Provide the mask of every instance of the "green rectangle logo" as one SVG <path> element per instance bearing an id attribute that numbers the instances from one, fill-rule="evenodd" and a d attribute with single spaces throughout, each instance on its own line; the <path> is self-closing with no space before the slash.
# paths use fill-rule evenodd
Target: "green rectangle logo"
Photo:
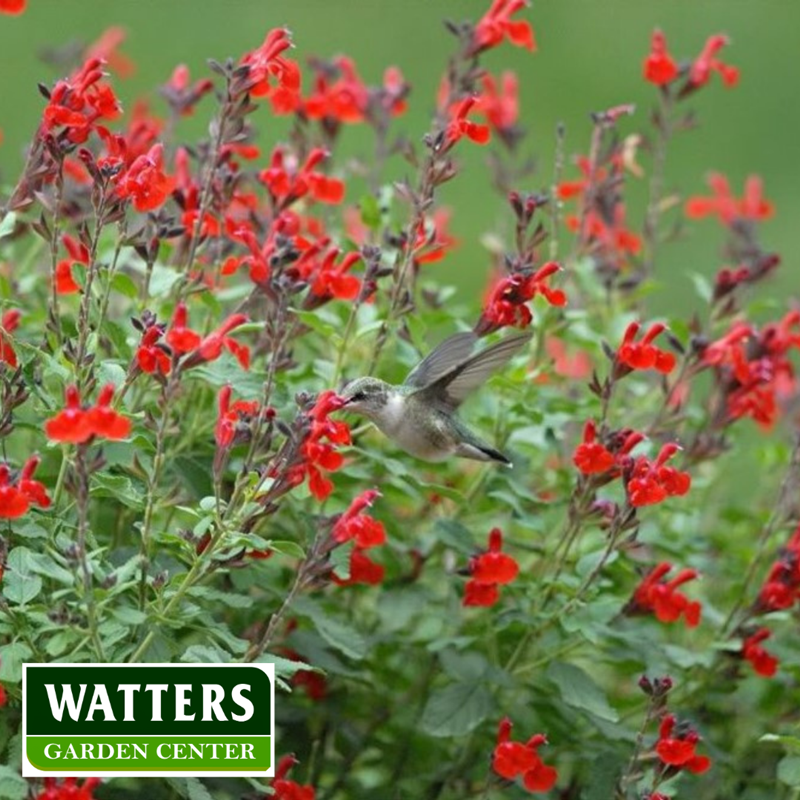
<path id="1" fill-rule="evenodd" d="M 152 777 L 181 775 L 196 777 L 273 777 L 274 771 L 274 664 L 24 664 L 23 669 L 23 777 L 55 776 Z"/>

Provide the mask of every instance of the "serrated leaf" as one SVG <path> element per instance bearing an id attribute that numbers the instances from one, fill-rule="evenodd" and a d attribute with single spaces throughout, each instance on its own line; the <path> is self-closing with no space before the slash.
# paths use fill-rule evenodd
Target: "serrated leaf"
<path id="1" fill-rule="evenodd" d="M 786 735 L 765 734 L 758 740 L 761 742 L 779 743 L 791 752 L 800 754 L 800 738 Z"/>
<path id="2" fill-rule="evenodd" d="M 297 671 L 304 670 L 322 672 L 322 670 L 317 669 L 301 661 L 290 660 L 270 653 L 265 653 L 257 659 L 258 663 L 274 664 L 276 677 L 291 678 Z"/>
<path id="3" fill-rule="evenodd" d="M 116 273 L 112 279 L 111 284 L 111 289 L 131 299 L 137 299 L 139 290 L 136 284 L 130 276 L 124 273 Z"/>
<path id="4" fill-rule="evenodd" d="M 0 682 L 17 683 L 21 681 L 23 663 L 27 661 L 32 655 L 32 650 L 25 644 L 21 642 L 14 642 L 0 647 Z"/>
<path id="5" fill-rule="evenodd" d="M 28 795 L 28 784 L 26 780 L 13 769 L 9 766 L 4 765 L 0 765 L 0 797 L 4 800 L 22 800 Z"/>
<path id="6" fill-rule="evenodd" d="M 213 645 L 192 645 L 181 655 L 180 660 L 187 663 L 229 663 L 232 659 L 231 654 L 219 647 Z"/>
<path id="7" fill-rule="evenodd" d="M 42 580 L 35 572 L 33 568 L 34 553 L 26 547 L 17 547 L 10 551 L 7 561 L 7 567 L 2 586 L 3 594 L 9 602 L 23 605 L 30 602 L 38 596 L 43 586 Z"/>
<path id="8" fill-rule="evenodd" d="M 459 682 L 433 692 L 427 702 L 420 721 L 420 727 L 425 733 L 437 737 L 463 736 L 474 729 L 492 712 L 493 706 L 492 697 L 483 685 L 477 682 L 464 683 Z"/>
<path id="9" fill-rule="evenodd" d="M 127 507 L 138 510 L 144 508 L 144 494 L 136 486 L 131 479 L 125 476 L 102 473 L 96 473 L 92 478 L 91 496 L 96 497 L 106 497 L 113 498 Z"/>
<path id="10" fill-rule="evenodd" d="M 355 541 L 351 540 L 334 548 L 331 553 L 329 559 L 333 569 L 334 575 L 341 580 L 348 580 L 350 577 L 350 568 L 351 558 L 355 545 Z"/>
<path id="11" fill-rule="evenodd" d="M 556 661 L 551 663 L 546 672 L 547 678 L 556 685 L 564 702 L 570 706 L 589 713 L 604 720 L 615 722 L 620 718 L 617 712 L 610 706 L 604 693 L 589 675 L 575 665 L 563 662 Z"/>
<path id="12" fill-rule="evenodd" d="M 777 778 L 783 783 L 792 787 L 800 787 L 800 756 L 796 755 L 787 755 L 778 763 L 777 770 Z"/>
<path id="13" fill-rule="evenodd" d="M 315 603 L 305 597 L 295 603 L 295 611 L 308 617 L 314 624 L 321 637 L 332 646 L 348 657 L 359 660 L 365 656 L 368 650 L 368 645 L 362 634 L 352 627 L 336 618 L 330 616 Z"/>
<path id="14" fill-rule="evenodd" d="M 181 277 L 181 273 L 172 268 L 157 264 L 153 268 L 149 285 L 149 296 L 152 298 L 165 296 L 169 293 L 173 286 Z"/>
<path id="15" fill-rule="evenodd" d="M 17 216 L 15 212 L 8 212 L 0 222 L 0 238 L 6 237 L 12 233 L 16 224 Z"/>
<path id="16" fill-rule="evenodd" d="M 268 548 L 289 557 L 301 559 L 305 558 L 305 552 L 301 546 L 294 542 L 282 540 L 270 540 Z"/>

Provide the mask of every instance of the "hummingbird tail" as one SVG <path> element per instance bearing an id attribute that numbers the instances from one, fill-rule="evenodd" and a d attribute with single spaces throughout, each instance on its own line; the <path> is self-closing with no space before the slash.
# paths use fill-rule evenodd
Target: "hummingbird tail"
<path id="1" fill-rule="evenodd" d="M 489 457 L 489 459 L 508 467 L 513 467 L 513 463 L 504 454 L 493 448 L 487 448 L 481 448 L 485 454 Z"/>
<path id="2" fill-rule="evenodd" d="M 461 453 L 461 455 L 483 461 L 491 461 L 496 462 L 508 467 L 512 467 L 513 463 L 501 452 L 485 444 L 481 443 L 472 445 L 478 452 L 473 455 L 469 455 L 466 453 Z"/>

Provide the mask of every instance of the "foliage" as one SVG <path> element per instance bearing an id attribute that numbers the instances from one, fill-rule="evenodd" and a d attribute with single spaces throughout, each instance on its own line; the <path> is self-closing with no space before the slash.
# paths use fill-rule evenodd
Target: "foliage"
<path id="1" fill-rule="evenodd" d="M 280 680 L 277 719 L 281 760 L 275 781 L 149 780 L 152 797 L 262 797 L 306 800 L 393 794 L 431 798 L 520 796 L 549 791 L 565 798 L 776 797 L 776 780 L 790 798 L 800 785 L 791 695 L 800 652 L 790 636 L 800 580 L 795 352 L 800 346 L 800 311 L 761 293 L 780 261 L 758 239 L 758 223 L 773 213 L 756 176 L 738 198 L 722 175 L 710 175 L 711 194 L 681 199 L 667 193 L 664 170 L 670 141 L 694 128 L 694 105 L 717 79 L 732 88 L 739 73 L 721 57 L 726 37 L 714 35 L 695 59 L 676 60 L 657 30 L 642 74 L 655 88 L 650 122 L 627 104 L 595 113 L 587 154 L 566 167 L 562 131 L 553 175 L 532 176 L 519 126 L 516 75 L 490 76 L 480 64 L 485 50 L 512 45 L 535 50 L 534 34 L 517 0 L 496 0 L 480 21 L 449 25 L 455 39 L 431 127 L 419 144 L 395 133 L 412 90 L 393 67 L 372 87 L 345 56 L 300 67 L 289 55 L 290 34 L 279 28 L 237 61 L 209 62 L 213 77 L 193 81 L 181 66 L 163 88 L 166 120 L 137 105 L 125 121 L 106 66 L 119 62 L 118 37 L 106 36 L 63 69 L 68 77 L 42 90 L 45 106 L 20 179 L 7 191 L 0 231 L 2 319 L 0 343 L 2 575 L 0 693 L 0 798 L 127 797 L 143 790 L 134 780 L 36 785 L 18 776 L 21 665 L 27 661 L 273 661 Z M 449 457 L 437 464 L 420 461 L 347 412 L 347 380 L 373 373 L 398 384 L 444 334 L 471 329 L 476 340 L 503 341 L 509 327 L 533 329 L 533 339 L 465 408 L 468 425 L 515 462 L 512 468 Z M 508 197 L 508 216 L 487 237 L 487 292 L 480 308 L 454 305 L 446 271 L 459 258 L 437 190 L 460 175 L 460 153 L 478 145 L 489 149 L 490 184 Z M 724 260 L 713 282 L 696 277 L 704 315 L 652 321 L 647 308 L 658 252 L 680 233 L 682 219 L 717 218 L 725 235 Z M 729 491 L 729 467 L 741 458 L 764 480 L 762 504 L 744 508 Z M 337 161 L 337 144 L 349 125 L 366 125 L 375 147 L 356 162 Z M 253 122 L 272 115 L 292 118 L 291 137 L 263 152 Z M 203 109 L 211 118 L 208 138 L 191 146 L 180 139 L 181 119 Z M 625 182 L 647 169 L 651 185 L 646 209 L 626 208 Z M 402 158 L 413 178 L 388 184 L 385 164 Z M 743 443 L 754 427 L 761 435 L 757 449 Z"/>

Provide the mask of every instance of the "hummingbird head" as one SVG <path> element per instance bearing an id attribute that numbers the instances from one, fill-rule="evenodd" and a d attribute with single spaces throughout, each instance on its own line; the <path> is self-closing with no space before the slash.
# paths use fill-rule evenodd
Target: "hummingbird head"
<path id="1" fill-rule="evenodd" d="M 384 381 L 370 377 L 364 377 L 352 381 L 346 385 L 340 396 L 345 400 L 343 410 L 354 412 L 373 419 L 381 416 L 389 401 L 391 386 Z"/>

